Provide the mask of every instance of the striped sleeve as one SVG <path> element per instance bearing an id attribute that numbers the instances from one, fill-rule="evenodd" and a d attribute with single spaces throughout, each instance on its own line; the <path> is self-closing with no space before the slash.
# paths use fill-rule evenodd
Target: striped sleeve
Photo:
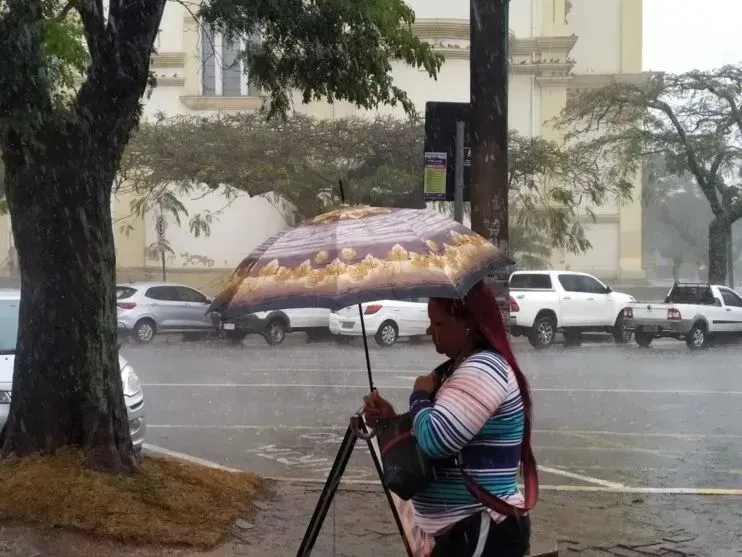
<path id="1" fill-rule="evenodd" d="M 434 402 L 425 393 L 413 392 L 410 398 L 410 411 L 416 438 L 421 449 L 432 458 L 446 458 L 456 455 L 476 436 L 505 400 L 509 390 L 510 366 L 501 356 L 490 352 L 481 352 L 467 359 L 444 384 Z"/>

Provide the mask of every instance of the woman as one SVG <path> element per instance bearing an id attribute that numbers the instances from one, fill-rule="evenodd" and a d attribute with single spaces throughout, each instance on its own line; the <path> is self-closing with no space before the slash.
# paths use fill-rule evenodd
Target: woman
<path id="1" fill-rule="evenodd" d="M 417 524 L 424 532 L 436 538 L 432 557 L 521 557 L 528 552 L 530 537 L 530 519 L 526 511 L 535 504 L 537 489 L 535 461 L 530 449 L 531 401 L 527 383 L 512 353 L 498 304 L 490 290 L 479 282 L 463 300 L 431 298 L 428 305 L 430 324 L 428 331 L 438 352 L 451 358 L 450 371 L 441 377 L 435 372 L 417 378 L 410 399 L 410 412 L 418 445 L 433 460 L 436 474 L 432 483 L 413 497 Z M 395 415 L 394 408 L 376 392 L 364 398 L 366 419 L 372 425 Z M 467 475 L 484 490 L 485 498 L 475 497 L 467 487 L 458 459 Z M 527 477 L 525 499 L 517 487 L 517 474 L 521 460 Z"/>

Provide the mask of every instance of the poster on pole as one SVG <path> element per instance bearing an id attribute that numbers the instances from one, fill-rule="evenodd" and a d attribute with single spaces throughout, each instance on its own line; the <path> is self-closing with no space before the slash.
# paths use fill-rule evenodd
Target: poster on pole
<path id="1" fill-rule="evenodd" d="M 403 530 L 413 556 L 416 557 L 430 557 L 434 543 L 434 539 L 430 536 L 426 535 L 415 523 L 414 516 L 414 509 L 412 501 L 404 501 L 392 492 L 390 492 L 391 497 L 398 513 Z M 379 462 L 381 462 L 381 454 L 378 446 L 377 439 L 372 439 L 370 444 L 376 454 Z"/>
<path id="2" fill-rule="evenodd" d="M 447 169 L 448 156 L 446 152 L 424 152 L 424 193 L 425 201 L 440 201 L 446 199 Z"/>

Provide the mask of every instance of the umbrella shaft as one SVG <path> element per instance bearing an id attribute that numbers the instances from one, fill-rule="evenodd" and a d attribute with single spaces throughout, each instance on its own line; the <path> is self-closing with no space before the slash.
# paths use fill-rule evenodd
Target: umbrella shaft
<path id="1" fill-rule="evenodd" d="M 364 345 L 364 351 L 365 355 L 367 372 L 369 383 L 370 390 L 373 391 L 375 390 L 372 374 L 371 368 L 369 351 L 365 325 L 363 309 L 361 304 L 358 304 L 359 315 L 361 327 L 362 337 Z"/>

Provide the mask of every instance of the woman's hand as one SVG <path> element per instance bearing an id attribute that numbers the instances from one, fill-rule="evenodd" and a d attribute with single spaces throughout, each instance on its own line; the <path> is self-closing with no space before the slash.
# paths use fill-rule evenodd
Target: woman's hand
<path id="1" fill-rule="evenodd" d="M 434 371 L 427 375 L 420 376 L 416 379 L 414 384 L 413 391 L 423 391 L 428 393 L 432 393 L 438 388 L 440 380 L 438 374 Z"/>
<path id="2" fill-rule="evenodd" d="M 363 398 L 364 404 L 363 414 L 366 422 L 373 426 L 377 424 L 381 421 L 390 419 L 396 416 L 396 412 L 390 403 L 381 397 L 377 391 L 372 391 L 371 393 Z"/>

